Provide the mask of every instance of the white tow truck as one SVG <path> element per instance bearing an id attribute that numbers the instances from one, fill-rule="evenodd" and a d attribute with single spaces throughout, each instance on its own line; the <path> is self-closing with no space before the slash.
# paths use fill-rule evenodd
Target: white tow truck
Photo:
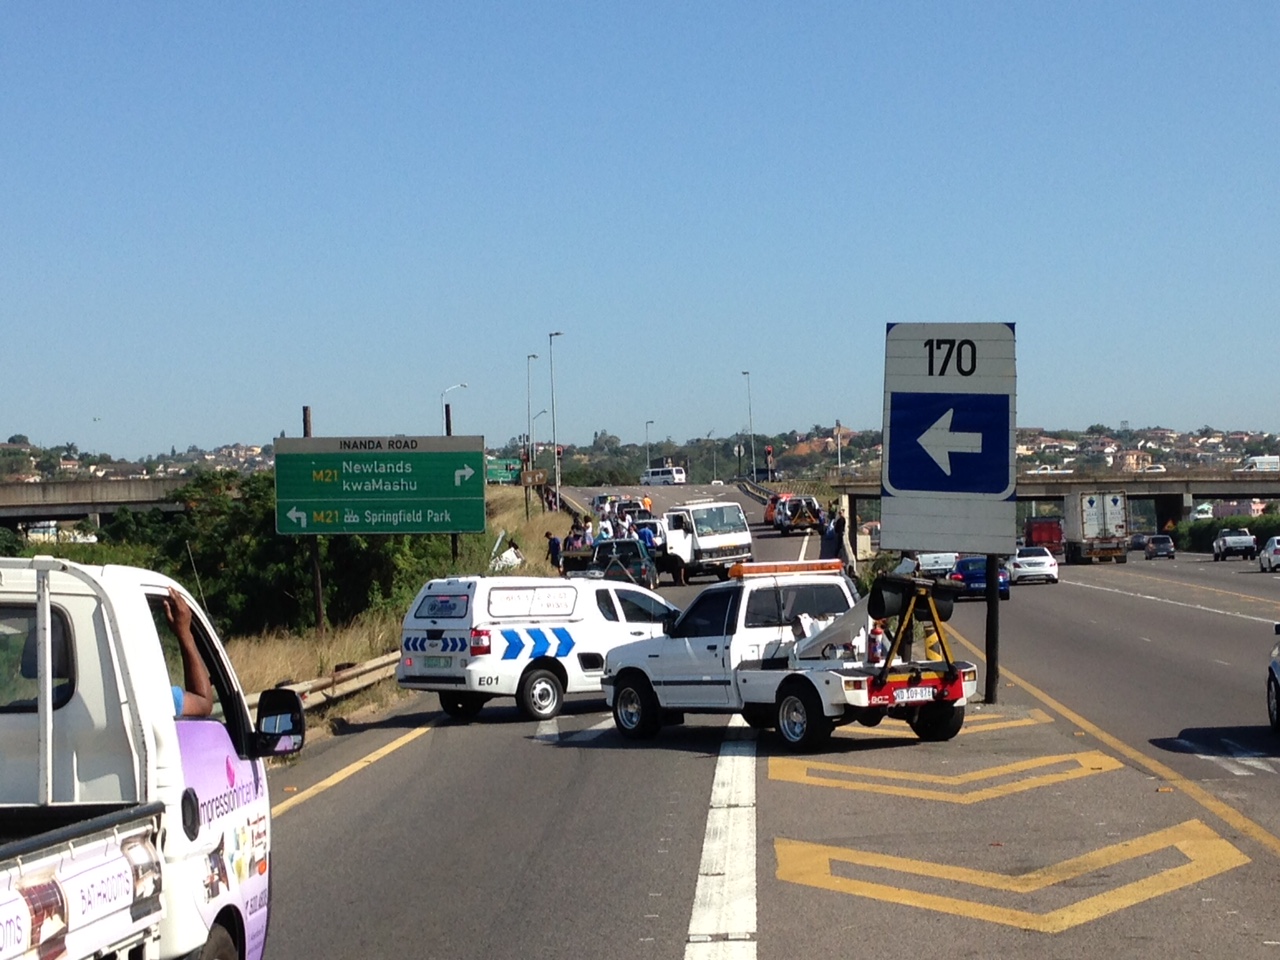
<path id="1" fill-rule="evenodd" d="M 977 692 L 976 666 L 953 659 L 942 624 L 950 615 L 956 591 L 948 584 L 907 576 L 881 576 L 869 596 L 860 600 L 837 560 L 771 564 L 743 563 L 731 569 L 729 582 L 706 588 L 663 635 L 616 647 L 607 654 L 602 685 L 619 733 L 628 738 L 653 737 L 664 723 L 679 723 L 685 713 L 740 713 L 752 728 L 776 728 L 789 747 L 808 750 L 826 742 L 834 727 L 856 721 L 872 727 L 888 716 L 907 721 L 922 740 L 948 741 L 962 729 L 966 701 Z M 924 660 L 913 659 L 913 624 L 918 621 L 933 629 Z M 898 625 L 892 636 L 879 634 L 878 622 L 897 616 Z"/>

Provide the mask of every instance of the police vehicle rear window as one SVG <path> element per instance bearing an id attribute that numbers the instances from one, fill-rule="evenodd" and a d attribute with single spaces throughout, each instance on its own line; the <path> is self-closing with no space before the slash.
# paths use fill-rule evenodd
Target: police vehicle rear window
<path id="1" fill-rule="evenodd" d="M 550 585 L 546 586 L 512 587 L 495 588 L 489 591 L 488 614 L 494 618 L 517 617 L 567 616 L 572 614 L 576 605 L 577 593 L 576 588 L 570 585 Z"/>
<path id="2" fill-rule="evenodd" d="M 466 594 L 448 595 L 442 594 L 438 595 L 432 594 L 423 598 L 414 613 L 415 618 L 424 619 L 462 619 L 468 616 L 470 597 Z"/>

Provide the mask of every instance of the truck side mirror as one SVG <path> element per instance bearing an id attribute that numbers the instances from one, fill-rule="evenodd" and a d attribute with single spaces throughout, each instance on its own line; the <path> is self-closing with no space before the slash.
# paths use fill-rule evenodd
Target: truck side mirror
<path id="1" fill-rule="evenodd" d="M 274 688 L 261 692 L 258 704 L 258 717 L 255 732 L 254 756 L 259 757 L 290 755 L 302 749 L 305 739 L 305 722 L 301 698 L 296 691 L 284 688 Z"/>

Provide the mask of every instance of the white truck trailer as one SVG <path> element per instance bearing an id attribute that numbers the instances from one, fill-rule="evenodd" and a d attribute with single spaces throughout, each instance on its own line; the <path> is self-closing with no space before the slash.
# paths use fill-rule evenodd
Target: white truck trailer
<path id="1" fill-rule="evenodd" d="M 1072 493 L 1064 497 L 1064 510 L 1063 525 L 1065 544 L 1065 559 L 1068 564 L 1092 563 L 1094 559 L 1110 559 L 1117 563 L 1126 563 L 1128 548 L 1128 516 L 1126 495 L 1123 491 Z"/>

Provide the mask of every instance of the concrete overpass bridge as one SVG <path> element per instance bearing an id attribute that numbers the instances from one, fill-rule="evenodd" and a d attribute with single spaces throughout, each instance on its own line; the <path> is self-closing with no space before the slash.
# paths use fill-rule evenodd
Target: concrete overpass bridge
<path id="1" fill-rule="evenodd" d="M 21 524 L 52 520 L 76 520 L 91 518 L 98 524 L 124 507 L 141 513 L 156 508 L 167 511 L 184 510 L 183 505 L 167 499 L 173 492 L 190 482 L 190 478 L 175 479 L 67 481 L 61 482 L 0 484 L 0 525 L 15 529 Z"/>
<path id="2" fill-rule="evenodd" d="M 1021 475 L 1017 483 L 1016 494 L 1019 501 L 1060 502 L 1067 496 L 1089 492 L 1124 491 L 1129 500 L 1153 500 L 1155 508 L 1157 529 L 1163 529 L 1169 521 L 1176 523 L 1189 518 L 1195 503 L 1210 500 L 1280 500 L 1280 473 L 1249 473 L 1171 472 L 1162 474 L 1121 474 Z M 879 477 L 872 479 L 856 479 L 834 483 L 833 488 L 850 499 L 851 516 L 856 516 L 856 500 L 879 499 L 881 494 Z"/>

